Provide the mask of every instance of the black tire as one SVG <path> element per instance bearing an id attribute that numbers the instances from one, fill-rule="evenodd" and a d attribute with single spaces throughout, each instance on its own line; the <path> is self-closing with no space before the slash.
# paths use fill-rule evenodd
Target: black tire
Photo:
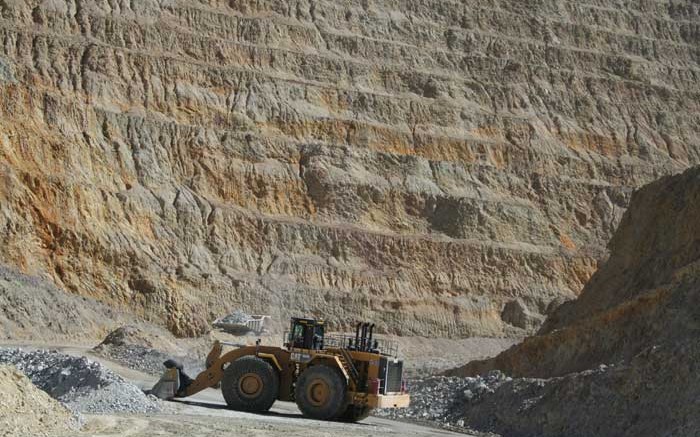
<path id="1" fill-rule="evenodd" d="M 225 369 L 221 384 L 222 394 L 228 406 L 232 409 L 251 412 L 264 412 L 269 410 L 277 398 L 279 390 L 279 375 L 269 363 L 259 358 L 251 356 L 245 356 L 234 361 Z"/>
<path id="2" fill-rule="evenodd" d="M 365 419 L 371 414 L 372 408 L 365 406 L 348 405 L 345 411 L 338 419 L 343 422 L 353 423 L 361 421 Z"/>
<path id="3" fill-rule="evenodd" d="M 329 366 L 321 365 L 315 365 L 304 370 L 296 382 L 295 393 L 295 399 L 298 406 L 304 416 L 319 420 L 338 420 L 347 408 L 347 382 L 337 369 Z"/>

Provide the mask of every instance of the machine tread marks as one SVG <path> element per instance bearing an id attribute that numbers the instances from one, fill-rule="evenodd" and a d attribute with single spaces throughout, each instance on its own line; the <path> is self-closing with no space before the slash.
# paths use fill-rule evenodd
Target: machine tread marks
<path id="1" fill-rule="evenodd" d="M 352 423 L 362 421 L 370 415 L 372 408 L 365 406 L 357 406 L 350 404 L 346 409 L 340 416 L 338 420 L 344 422 Z"/>
<path id="2" fill-rule="evenodd" d="M 296 382 L 295 391 L 295 399 L 298 406 L 304 416 L 319 420 L 341 420 L 348 406 L 347 399 L 347 382 L 337 368 L 326 365 L 314 365 L 303 371 Z M 314 397 L 317 392 L 322 392 L 321 396 Z"/>
<path id="3" fill-rule="evenodd" d="M 244 356 L 234 361 L 225 369 L 221 383 L 222 394 L 228 406 L 232 409 L 251 412 L 264 412 L 269 410 L 277 398 L 279 390 L 279 376 L 276 370 L 267 362 L 262 359 L 252 356 Z M 252 387 L 247 394 L 245 391 L 252 383 Z"/>

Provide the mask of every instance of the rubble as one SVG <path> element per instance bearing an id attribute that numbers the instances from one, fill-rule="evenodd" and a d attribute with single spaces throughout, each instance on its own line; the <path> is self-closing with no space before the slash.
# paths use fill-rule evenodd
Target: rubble
<path id="1" fill-rule="evenodd" d="M 93 353 L 117 362 L 131 369 L 137 370 L 155 376 L 161 375 L 164 369 L 163 362 L 169 359 L 174 359 L 183 364 L 186 373 L 191 374 L 197 374 L 204 369 L 203 363 L 203 359 L 199 360 L 188 356 L 178 356 L 166 353 L 159 350 L 138 345 L 107 346 L 101 345 L 93 349 Z"/>
<path id="2" fill-rule="evenodd" d="M 242 335 L 252 331 L 257 334 L 267 332 L 271 317 L 267 315 L 250 315 L 240 310 L 236 310 L 231 313 L 217 319 L 213 322 L 213 326 L 235 335 Z"/>
<path id="3" fill-rule="evenodd" d="M 101 365 L 84 357 L 75 357 L 52 351 L 40 350 L 32 351 L 10 348 L 0 348 L 0 364 L 11 364 L 30 378 L 32 383 L 74 411 L 86 413 L 147 413 L 158 412 L 163 409 L 163 404 L 154 397 L 145 395 L 140 389 Z"/>
<path id="4" fill-rule="evenodd" d="M 169 356 L 157 350 L 136 345 L 114 346 L 104 346 L 100 345 L 92 350 L 95 354 L 115 361 L 131 369 L 137 370 L 152 375 L 159 375 L 163 369 L 163 363 Z"/>
<path id="5" fill-rule="evenodd" d="M 219 319 L 217 321 L 221 323 L 238 324 L 243 324 L 247 323 L 251 316 L 240 310 L 235 310 L 230 314 Z"/>
<path id="6" fill-rule="evenodd" d="M 463 378 L 458 377 L 434 376 L 409 381 L 409 391 L 411 395 L 411 403 L 409 407 L 400 409 L 381 409 L 374 411 L 376 416 L 388 418 L 395 420 L 404 420 L 431 423 L 447 429 L 460 430 L 472 432 L 468 427 L 463 418 L 463 408 L 466 404 L 478 401 L 482 396 L 493 393 L 503 384 L 513 380 L 499 371 L 493 371 L 484 376 L 469 377 Z"/>
<path id="7" fill-rule="evenodd" d="M 159 377 L 164 370 L 163 362 L 171 358 L 183 364 L 185 371 L 190 374 L 196 374 L 203 370 L 204 358 L 197 358 L 178 353 L 167 352 L 153 347 L 153 342 L 136 327 L 132 326 L 123 326 L 111 332 L 92 352 L 97 355 L 118 362 L 126 367 Z"/>

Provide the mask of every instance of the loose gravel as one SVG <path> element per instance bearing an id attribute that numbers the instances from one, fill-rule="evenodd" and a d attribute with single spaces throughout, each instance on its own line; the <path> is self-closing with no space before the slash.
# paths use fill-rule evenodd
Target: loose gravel
<path id="1" fill-rule="evenodd" d="M 93 349 L 93 353 L 102 357 L 110 359 L 119 363 L 131 369 L 137 370 L 155 376 L 161 375 L 164 369 L 163 362 L 171 357 L 157 350 L 137 345 L 113 346 L 103 346 L 102 345 Z"/>
<path id="2" fill-rule="evenodd" d="M 170 355 L 156 349 L 146 347 L 138 345 L 122 345 L 118 346 L 108 345 L 101 345 L 91 350 L 94 354 L 117 362 L 129 368 L 143 372 L 153 376 L 160 376 L 165 369 L 163 362 L 169 359 L 174 359 L 183 365 L 186 373 L 189 375 L 196 375 L 204 369 L 203 363 L 204 359 L 197 359 L 190 357 Z"/>
<path id="3" fill-rule="evenodd" d="M 498 371 L 493 371 L 484 376 L 462 378 L 458 377 L 434 376 L 410 380 L 409 387 L 411 402 L 409 407 L 400 409 L 379 409 L 374 412 L 375 416 L 398 420 L 410 421 L 439 426 L 443 428 L 461 432 L 476 433 L 473 429 L 470 429 L 463 418 L 465 405 L 476 402 L 483 396 L 492 393 L 503 384 L 513 379 Z"/>
<path id="4" fill-rule="evenodd" d="M 75 357 L 52 351 L 41 350 L 29 351 L 13 348 L 0 348 L 0 364 L 12 365 L 29 377 L 32 383 L 74 411 L 85 413 L 152 413 L 162 411 L 164 406 L 161 401 L 154 397 L 145 395 L 139 388 L 125 380 L 100 364 L 83 357 Z"/>
<path id="5" fill-rule="evenodd" d="M 155 348 L 154 344 L 161 344 L 161 339 L 151 339 L 147 334 L 137 327 L 131 326 L 123 326 L 111 332 L 97 347 L 93 348 L 92 353 L 119 363 L 131 369 L 137 370 L 155 376 L 160 376 L 165 369 L 163 363 L 169 359 L 174 359 L 183 365 L 186 373 L 190 375 L 196 375 L 204 369 L 204 358 L 187 355 L 169 353 Z"/>
<path id="6" fill-rule="evenodd" d="M 223 323 L 234 324 L 244 324 L 248 322 L 251 318 L 251 316 L 244 312 L 239 310 L 235 310 L 230 314 L 217 320 L 217 322 Z"/>

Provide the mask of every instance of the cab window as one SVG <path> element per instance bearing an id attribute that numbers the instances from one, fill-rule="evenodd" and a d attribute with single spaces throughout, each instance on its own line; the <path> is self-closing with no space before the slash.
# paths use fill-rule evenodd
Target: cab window
<path id="1" fill-rule="evenodd" d="M 299 348 L 303 347 L 304 341 L 304 326 L 300 324 L 296 324 L 294 327 L 292 335 L 292 341 L 293 347 L 299 347 Z"/>

